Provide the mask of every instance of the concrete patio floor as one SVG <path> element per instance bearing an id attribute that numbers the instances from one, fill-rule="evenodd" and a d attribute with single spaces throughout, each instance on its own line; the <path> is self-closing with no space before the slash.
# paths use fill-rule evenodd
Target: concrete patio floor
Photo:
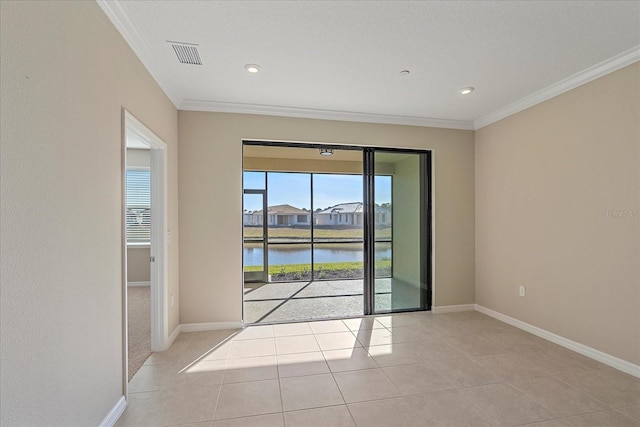
<path id="1" fill-rule="evenodd" d="M 307 320 L 359 316 L 363 315 L 363 279 L 349 280 L 256 284 L 245 284 L 244 291 L 244 323 L 264 323 Z M 376 279 L 376 310 L 388 310 L 391 305 L 391 296 L 392 278 Z"/>

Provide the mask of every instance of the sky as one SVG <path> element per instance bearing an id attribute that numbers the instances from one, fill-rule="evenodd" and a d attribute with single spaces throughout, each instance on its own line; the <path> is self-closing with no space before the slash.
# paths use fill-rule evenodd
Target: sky
<path id="1" fill-rule="evenodd" d="M 363 175 L 323 174 L 313 174 L 314 210 L 327 208 L 341 203 L 362 202 L 363 198 Z M 268 184 L 267 206 L 286 204 L 302 209 L 311 209 L 311 174 L 305 173 L 290 173 L 268 172 L 267 176 Z M 391 203 L 391 178 L 387 176 L 375 176 L 376 203 Z M 244 189 L 265 189 L 265 172 L 244 172 Z M 256 195 L 245 195 L 244 209 L 251 211 L 261 209 L 261 197 Z"/>

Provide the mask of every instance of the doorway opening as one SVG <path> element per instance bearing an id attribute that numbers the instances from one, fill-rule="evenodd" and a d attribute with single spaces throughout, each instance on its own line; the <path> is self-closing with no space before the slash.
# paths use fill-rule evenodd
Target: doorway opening
<path id="1" fill-rule="evenodd" d="M 379 148 L 244 141 L 243 214 L 244 323 L 260 323 L 360 316 L 368 314 L 430 309 L 431 291 L 431 187 L 430 152 Z"/>
<path id="2" fill-rule="evenodd" d="M 153 351 L 162 351 L 166 349 L 168 341 L 168 325 L 166 241 L 167 200 L 166 191 L 167 174 L 166 144 L 132 115 L 123 109 L 123 271 L 123 318 L 124 370 L 125 385 L 129 381 Z"/>

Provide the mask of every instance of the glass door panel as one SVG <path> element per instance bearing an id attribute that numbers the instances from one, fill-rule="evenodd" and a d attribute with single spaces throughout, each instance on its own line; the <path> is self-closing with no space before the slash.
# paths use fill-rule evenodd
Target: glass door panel
<path id="1" fill-rule="evenodd" d="M 351 280 L 363 278 L 364 253 L 363 238 L 364 211 L 363 206 L 363 181 L 362 174 L 317 173 L 313 175 L 314 225 L 313 233 L 314 263 L 314 280 Z M 359 287 L 358 294 L 362 294 L 362 282 L 348 288 L 344 293 L 353 293 L 353 288 Z"/>
<path id="2" fill-rule="evenodd" d="M 268 225 L 268 258 L 269 282 L 290 282 L 311 280 L 312 261 L 311 240 L 312 215 L 311 208 L 311 174 L 294 172 L 267 172 Z"/>
<path id="3" fill-rule="evenodd" d="M 421 153 L 398 152 L 375 150 L 374 155 L 374 238 L 376 254 L 375 258 L 374 291 L 374 311 L 378 313 L 419 309 L 424 308 L 426 287 L 422 253 L 423 249 L 423 234 L 427 225 L 425 211 L 423 204 L 425 200 L 423 179 L 425 172 L 421 156 L 427 156 Z"/>

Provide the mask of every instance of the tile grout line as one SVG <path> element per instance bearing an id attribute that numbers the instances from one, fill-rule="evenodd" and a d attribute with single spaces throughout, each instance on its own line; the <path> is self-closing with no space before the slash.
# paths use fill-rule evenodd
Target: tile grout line
<path id="1" fill-rule="evenodd" d="M 397 388 L 382 366 L 373 358 L 369 352 L 369 348 L 363 345 L 358 339 L 358 334 L 353 330 L 348 327 L 344 320 L 340 319 L 342 326 L 347 327 L 348 332 L 357 339 L 354 345 L 359 344 L 364 346 L 358 348 L 362 348 L 373 362 L 374 368 L 368 368 L 350 369 L 345 371 L 333 372 L 329 365 L 329 360 L 324 352 L 338 350 L 352 350 L 357 347 L 342 348 L 331 350 L 323 350 L 318 339 L 319 335 L 329 334 L 337 332 L 322 332 L 316 333 L 311 329 L 314 340 L 322 356 L 322 359 L 327 366 L 332 379 L 340 394 L 343 403 L 346 407 L 355 425 L 356 421 L 349 405 L 357 403 L 381 401 L 385 400 L 403 398 L 410 396 L 422 395 L 434 392 L 454 390 L 464 396 L 466 400 L 470 402 L 477 411 L 492 420 L 497 421 L 496 415 L 491 412 L 485 412 L 471 397 L 468 390 L 481 387 L 501 384 L 516 390 L 530 401 L 540 406 L 549 412 L 555 418 L 549 418 L 538 422 L 553 420 L 575 418 L 599 413 L 612 412 L 621 416 L 627 419 L 636 420 L 632 416 L 621 412 L 619 409 L 635 407 L 639 404 L 627 404 L 618 408 L 615 408 L 591 394 L 565 381 L 560 378 L 556 378 L 560 383 L 582 396 L 588 397 L 600 403 L 607 409 L 595 410 L 591 410 L 578 414 L 566 416 L 560 416 L 516 384 L 514 379 L 509 379 L 498 374 L 494 369 L 489 369 L 475 359 L 482 357 L 493 357 L 497 354 L 480 355 L 476 356 L 466 351 L 461 350 L 453 344 L 449 343 L 453 348 L 457 348 L 464 353 L 466 359 L 479 366 L 496 376 L 496 382 L 466 386 L 460 386 L 451 382 L 443 375 L 442 370 L 434 367 L 425 360 L 420 354 L 416 353 L 421 362 L 418 364 L 425 364 L 432 369 L 439 373 L 447 382 L 453 388 L 444 390 L 436 390 L 388 397 L 364 400 L 355 402 L 347 403 L 342 390 L 339 386 L 335 375 L 339 373 L 378 369 L 382 371 L 383 376 Z M 547 363 L 543 363 L 544 373 L 528 378 L 521 378 L 524 380 L 534 380 L 540 378 L 552 378 L 570 376 L 585 376 L 592 375 L 597 372 L 602 372 L 602 369 L 587 367 L 578 371 L 574 371 L 566 372 L 565 368 L 572 365 L 563 354 L 545 351 L 549 349 L 543 349 L 539 350 L 530 350 L 525 352 L 511 351 L 507 350 L 504 354 L 508 353 L 534 355 L 542 351 L 548 358 Z M 282 382 L 280 368 L 278 364 L 278 353 L 276 346 L 274 355 L 276 366 L 276 373 L 278 381 L 278 386 L 280 398 L 280 411 L 271 413 L 246 416 L 233 417 L 228 419 L 262 416 L 279 413 L 283 424 L 285 415 L 282 387 Z M 222 377 L 222 383 L 218 387 L 213 414 L 212 422 L 215 422 L 215 417 L 218 411 L 218 407 L 224 385 L 224 381 L 231 360 L 240 359 L 243 357 L 232 357 L 230 352 L 224 360 L 224 371 Z M 175 378 L 173 381 L 157 390 L 140 391 L 139 393 L 156 393 L 163 394 L 168 390 L 182 388 L 177 386 L 178 378 Z M 138 425 L 144 424 L 144 420 L 148 418 L 151 411 L 154 405 L 150 404 L 145 410 Z M 309 408 L 300 409 L 294 411 L 299 411 L 324 408 L 338 406 L 343 406 L 341 405 L 325 405 Z M 479 337 L 489 342 L 484 336 L 485 334 L 472 333 L 468 335 Z M 185 357 L 194 352 L 187 353 L 189 349 L 186 348 L 180 351 Z M 189 344 L 195 339 L 196 335 L 190 335 L 187 340 Z M 388 327 L 382 324 L 385 330 L 393 336 L 392 330 Z M 274 340 L 274 348 L 276 338 L 274 329 L 273 337 L 267 337 Z M 297 377 L 302 377 L 322 374 L 305 374 Z M 290 354 L 300 354 L 309 353 L 309 351 L 304 351 Z M 357 332 L 366 331 L 373 331 L 366 329 L 358 329 Z M 302 335 L 292 335 L 292 337 L 306 336 L 310 334 L 304 334 Z M 203 360 L 203 356 L 196 357 L 197 361 Z M 263 337 L 257 337 L 250 340 L 258 340 Z M 242 382 L 252 382 L 261 380 L 250 380 Z M 389 365 L 392 366 L 403 366 L 408 364 L 402 364 L 400 365 Z M 231 337 L 221 342 L 221 343 L 231 339 Z M 615 381 L 612 376 L 609 381 Z M 404 327 L 410 327 L 413 325 L 409 324 Z M 619 403 L 620 398 L 615 401 Z M 428 332 L 428 327 L 424 329 Z M 554 373 L 549 373 L 550 369 Z M 408 343 L 415 342 L 410 340 Z M 249 356 L 252 357 L 261 357 L 259 356 Z M 408 344 L 403 341 L 402 344 Z M 548 364 L 549 369 L 546 368 Z"/>

